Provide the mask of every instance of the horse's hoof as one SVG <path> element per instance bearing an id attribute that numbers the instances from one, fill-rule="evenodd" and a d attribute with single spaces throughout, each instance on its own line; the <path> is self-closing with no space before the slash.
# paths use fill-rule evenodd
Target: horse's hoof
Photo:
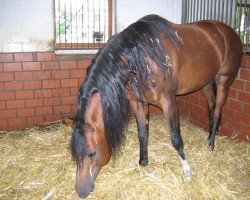
<path id="1" fill-rule="evenodd" d="M 189 165 L 184 165 L 183 167 L 184 181 L 185 182 L 190 182 L 191 180 L 191 169 Z"/>
<path id="2" fill-rule="evenodd" d="M 208 149 L 212 151 L 214 150 L 214 145 L 209 144 Z"/>
<path id="3" fill-rule="evenodd" d="M 184 182 L 190 182 L 191 180 L 191 170 L 189 167 L 188 169 L 184 169 L 183 174 L 184 172 Z"/>
<path id="4" fill-rule="evenodd" d="M 148 164 L 148 160 L 146 159 L 142 160 L 140 160 L 139 163 L 140 165 L 145 166 Z"/>
<path id="5" fill-rule="evenodd" d="M 184 182 L 187 182 L 185 183 L 191 182 L 191 176 L 190 175 L 188 176 L 184 176 Z"/>
<path id="6" fill-rule="evenodd" d="M 191 169 L 187 161 L 188 160 L 183 160 L 180 156 L 181 164 L 182 162 L 183 172 L 184 178 L 184 182 L 190 182 L 191 180 Z"/>

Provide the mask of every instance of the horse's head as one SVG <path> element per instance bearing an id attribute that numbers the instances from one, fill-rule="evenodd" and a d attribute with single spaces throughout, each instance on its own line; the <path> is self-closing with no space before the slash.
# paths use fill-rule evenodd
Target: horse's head
<path id="1" fill-rule="evenodd" d="M 79 197 L 84 198 L 88 196 L 92 192 L 94 188 L 94 182 L 102 166 L 106 165 L 110 159 L 110 154 L 108 144 L 106 139 L 102 113 L 101 98 L 99 93 L 95 93 L 92 97 L 89 98 L 85 116 L 85 122 L 83 126 L 82 135 L 77 135 L 79 130 L 78 131 L 75 127 L 72 139 L 72 152 L 76 159 L 77 168 L 76 177 L 76 183 L 75 187 Z M 77 152 L 82 156 L 78 157 Z M 85 152 L 78 152 L 83 151 Z"/>

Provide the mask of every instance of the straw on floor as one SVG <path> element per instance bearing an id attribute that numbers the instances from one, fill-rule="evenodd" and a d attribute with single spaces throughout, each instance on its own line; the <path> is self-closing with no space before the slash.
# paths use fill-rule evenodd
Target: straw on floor
<path id="1" fill-rule="evenodd" d="M 168 129 L 163 117 L 151 117 L 150 124 L 149 151 L 149 164 L 145 167 L 139 166 L 138 161 L 139 158 L 138 153 L 139 152 L 136 123 L 132 119 L 126 130 L 126 140 L 121 152 L 104 167 L 102 169 L 95 182 L 95 191 L 86 199 L 115 200 L 135 200 L 139 199 L 146 200 L 166 200 L 171 199 L 175 200 L 198 199 L 250 199 L 250 152 L 249 143 L 237 143 L 220 136 L 216 138 L 216 146 L 214 151 L 210 151 L 207 147 L 207 133 L 195 126 L 184 120 L 181 121 L 181 130 L 185 145 L 185 151 L 187 159 L 192 169 L 192 178 L 191 182 L 184 182 L 181 165 L 178 157 L 170 142 Z M 75 166 L 71 158 L 69 150 L 69 142 L 71 134 L 71 128 L 61 121 L 40 127 L 35 127 L 30 130 L 6 133 L 0 131 L 0 178 L 1 182 L 0 187 L 0 200 L 19 199 L 40 199 L 44 200 L 53 199 L 78 199 L 74 189 L 75 171 Z"/>

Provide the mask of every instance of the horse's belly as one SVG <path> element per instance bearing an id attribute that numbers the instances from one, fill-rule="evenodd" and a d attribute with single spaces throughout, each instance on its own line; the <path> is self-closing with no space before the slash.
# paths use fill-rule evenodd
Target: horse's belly
<path id="1" fill-rule="evenodd" d="M 179 76 L 178 87 L 176 94 L 179 95 L 187 94 L 198 90 L 200 89 L 209 83 L 214 78 L 218 71 L 219 67 L 219 65 L 218 64 L 214 65 L 201 65 L 198 64 L 194 65 L 190 65 L 186 67 L 182 67 L 185 69 L 183 69 L 179 72 Z"/>

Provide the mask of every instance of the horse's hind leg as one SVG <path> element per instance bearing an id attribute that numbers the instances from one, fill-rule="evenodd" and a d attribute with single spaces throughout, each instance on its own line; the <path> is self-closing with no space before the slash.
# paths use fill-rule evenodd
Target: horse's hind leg
<path id="1" fill-rule="evenodd" d="M 215 135 L 218 130 L 221 120 L 221 116 L 222 108 L 226 101 L 228 94 L 229 89 L 235 77 L 235 74 L 231 75 L 220 75 L 218 79 L 217 86 L 217 91 L 215 108 L 212 121 L 210 126 L 209 143 L 209 147 L 212 151 L 214 149 Z"/>
<path id="2" fill-rule="evenodd" d="M 170 130 L 171 140 L 173 147 L 175 148 L 179 155 L 183 168 L 184 175 L 184 179 L 185 181 L 189 181 L 190 179 L 190 174 L 191 170 L 189 165 L 186 159 L 185 160 L 184 147 L 183 141 L 181 136 L 180 127 L 179 117 L 178 108 L 176 103 L 175 96 L 174 96 L 166 99 L 163 104 L 163 110 Z"/>
<path id="3" fill-rule="evenodd" d="M 144 166 L 148 164 L 148 105 L 144 105 L 143 103 L 133 101 L 135 102 L 131 102 L 131 105 L 134 112 L 137 124 L 139 141 L 140 145 L 140 155 L 139 164 Z"/>
<path id="4" fill-rule="evenodd" d="M 209 121 L 210 126 L 211 126 L 213 118 L 215 106 L 216 87 L 215 82 L 213 79 L 212 81 L 210 81 L 207 85 L 202 88 L 202 92 L 206 100 L 208 109 L 208 115 L 209 119 L 210 123 Z"/>

